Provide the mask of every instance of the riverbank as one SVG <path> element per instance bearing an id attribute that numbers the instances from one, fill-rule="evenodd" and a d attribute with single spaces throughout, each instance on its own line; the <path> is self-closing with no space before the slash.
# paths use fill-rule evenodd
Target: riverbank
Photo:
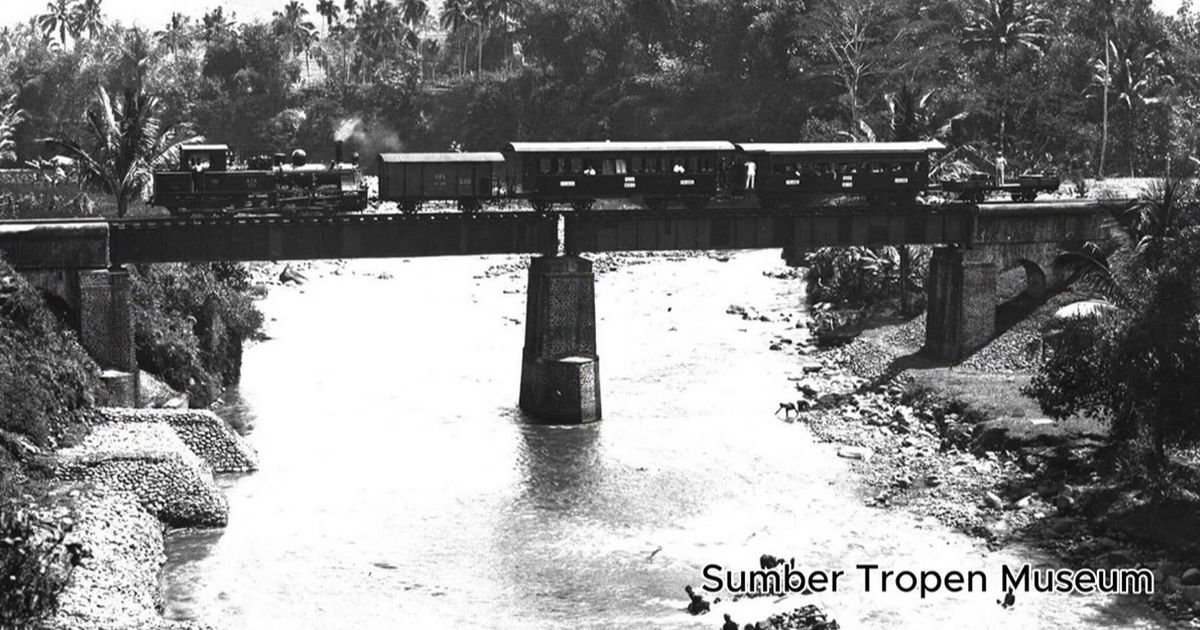
<path id="1" fill-rule="evenodd" d="M 61 595 L 58 613 L 44 626 L 55 630 L 114 629 L 202 629 L 202 624 L 170 622 L 161 617 L 163 602 L 159 578 L 165 560 L 163 535 L 171 527 L 222 527 L 228 521 L 228 504 L 213 473 L 255 471 L 258 460 L 252 448 L 221 419 L 209 411 L 101 408 L 87 412 L 90 432 L 79 445 L 56 452 L 56 477 L 72 495 L 78 515 L 75 526 L 64 543 L 78 545 L 88 554 Z"/>
<path id="2" fill-rule="evenodd" d="M 1156 587 L 1149 601 L 1166 616 L 1162 623 L 1194 628 L 1200 614 L 1200 552 L 1193 534 L 1199 526 L 1194 495 L 1182 488 L 1180 500 L 1162 502 L 1115 473 L 1121 463 L 1107 446 L 1105 426 L 1082 418 L 1054 423 L 1020 391 L 1033 374 L 1039 357 L 1038 328 L 1058 307 L 1074 298 L 1060 294 L 957 366 L 939 364 L 922 356 L 924 317 L 874 327 L 847 345 L 830 349 L 798 348 L 800 367 L 789 383 L 801 412 L 784 412 L 787 421 L 806 425 L 819 440 L 839 445 L 839 452 L 862 477 L 862 501 L 877 508 L 906 510 L 984 539 L 992 549 L 1021 544 L 1039 547 L 1073 568 L 1149 568 L 1156 573 Z M 790 328 L 775 333 L 775 347 L 789 348 L 780 342 L 798 332 Z"/>

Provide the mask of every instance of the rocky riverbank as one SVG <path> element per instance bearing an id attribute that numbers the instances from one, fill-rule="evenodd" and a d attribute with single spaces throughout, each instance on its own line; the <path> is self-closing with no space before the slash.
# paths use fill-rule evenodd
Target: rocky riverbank
<path id="1" fill-rule="evenodd" d="M 91 432 L 79 445 L 57 452 L 58 478 L 77 488 L 78 521 L 67 542 L 78 543 L 91 556 L 77 569 L 62 596 L 60 610 L 47 626 L 56 630 L 198 628 L 197 624 L 179 624 L 162 620 L 159 573 L 164 562 L 163 533 L 166 527 L 222 527 L 228 519 L 228 505 L 214 478 L 214 472 L 242 472 L 257 469 L 257 457 L 252 448 L 219 418 L 208 411 L 103 408 L 90 413 Z"/>
<path id="2" fill-rule="evenodd" d="M 863 500 L 872 506 L 910 510 L 987 540 L 993 548 L 1021 542 L 1047 549 L 1069 566 L 1100 568 L 1150 567 L 1158 579 L 1151 602 L 1180 627 L 1192 627 L 1200 612 L 1200 551 L 1193 536 L 1171 536 L 1161 524 L 1154 524 L 1150 496 L 1113 478 L 1115 462 L 1106 446 L 1104 427 L 1085 421 L 1052 422 L 1018 392 L 1038 364 L 1040 324 L 1072 296 L 1058 296 L 957 366 L 939 365 L 919 355 L 924 339 L 924 317 L 871 329 L 849 344 L 826 350 L 780 342 L 797 336 L 793 326 L 773 334 L 772 349 L 797 352 L 800 366 L 789 382 L 790 400 L 780 402 L 780 417 L 806 425 L 819 440 L 839 445 L 838 451 L 862 477 Z M 1197 521 L 1193 503 L 1192 515 L 1172 514 L 1185 528 Z M 782 321 L 784 313 L 768 313 L 759 321 Z M 754 311 L 753 306 L 729 310 L 736 315 Z M 783 407 L 790 402 L 798 409 L 794 413 Z"/>

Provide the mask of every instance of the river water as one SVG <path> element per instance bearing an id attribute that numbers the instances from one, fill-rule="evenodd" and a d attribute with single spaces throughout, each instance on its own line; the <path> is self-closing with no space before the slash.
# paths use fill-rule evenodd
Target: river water
<path id="1" fill-rule="evenodd" d="M 1153 627 L 1143 606 L 1102 596 L 1019 594 L 1015 609 L 998 607 L 1000 566 L 1045 562 L 1028 549 L 989 553 L 980 543 L 927 520 L 865 506 L 846 463 L 802 428 L 772 416 L 779 400 L 794 399 L 785 377 L 797 370 L 794 354 L 768 351 L 768 336 L 779 327 L 725 314 L 730 303 L 795 312 L 800 306 L 794 282 L 766 278 L 761 271 L 777 266 L 777 251 L 736 254 L 731 260 L 654 261 L 598 276 L 596 291 L 604 421 L 574 428 L 531 426 L 516 408 L 524 318 L 524 276 L 480 279 L 484 268 L 511 258 L 457 258 L 352 262 L 342 275 L 319 278 L 302 287 L 277 287 L 263 303 L 271 339 L 248 348 L 235 412 L 253 419 L 249 439 L 262 456 L 260 472 L 223 479 L 232 513 L 224 531 L 173 533 L 168 544 L 166 616 L 233 628 L 718 628 L 726 611 L 743 624 L 806 603 L 819 603 L 846 628 L 972 628 Z M 847 570 L 837 593 L 721 602 L 702 618 L 685 614 L 684 584 L 700 585 L 705 564 L 752 571 L 763 553 L 794 557 L 807 569 Z M 988 592 L 930 594 L 865 591 L 856 563 L 900 570 L 985 570 Z"/>

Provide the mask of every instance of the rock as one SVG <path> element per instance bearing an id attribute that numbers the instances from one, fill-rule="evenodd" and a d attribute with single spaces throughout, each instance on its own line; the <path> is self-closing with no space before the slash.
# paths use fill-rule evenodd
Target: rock
<path id="1" fill-rule="evenodd" d="M 1188 586 L 1200 586 L 1200 569 L 1193 567 L 1184 572 L 1181 577 L 1181 584 Z"/>
<path id="2" fill-rule="evenodd" d="M 873 452 L 870 448 L 857 446 L 843 446 L 838 451 L 838 456 L 849 459 L 853 459 L 865 461 L 869 461 L 873 455 Z"/>
<path id="3" fill-rule="evenodd" d="M 1013 506 L 1016 509 L 1023 509 L 1028 508 L 1031 502 L 1033 495 L 1026 495 L 1014 503 Z"/>
<path id="4" fill-rule="evenodd" d="M 726 310 L 726 314 L 746 315 L 746 311 L 745 308 L 739 305 L 730 305 Z"/>
<path id="5" fill-rule="evenodd" d="M 769 350 L 772 351 L 778 351 L 782 350 L 782 346 L 778 343 L 774 343 L 769 346 Z"/>
<path id="6" fill-rule="evenodd" d="M 1004 508 L 1005 504 L 1003 500 L 997 495 L 990 491 L 984 493 L 984 499 L 987 506 L 993 509 L 999 510 Z"/>
<path id="7" fill-rule="evenodd" d="M 823 371 L 824 366 L 821 363 L 811 362 L 810 363 L 806 363 L 801 366 L 802 372 L 805 374 L 811 374 Z"/>
<path id="8" fill-rule="evenodd" d="M 307 277 L 299 271 L 296 271 L 290 264 L 285 266 L 278 276 L 279 282 L 282 284 L 292 283 L 299 284 L 303 284 L 308 281 Z"/>

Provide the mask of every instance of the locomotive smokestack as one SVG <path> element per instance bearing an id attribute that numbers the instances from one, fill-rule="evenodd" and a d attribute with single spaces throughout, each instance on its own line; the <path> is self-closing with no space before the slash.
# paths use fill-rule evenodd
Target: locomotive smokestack
<path id="1" fill-rule="evenodd" d="M 335 164 L 339 164 L 343 163 L 343 154 L 344 142 L 341 140 L 336 140 L 334 143 L 334 158 Z"/>

